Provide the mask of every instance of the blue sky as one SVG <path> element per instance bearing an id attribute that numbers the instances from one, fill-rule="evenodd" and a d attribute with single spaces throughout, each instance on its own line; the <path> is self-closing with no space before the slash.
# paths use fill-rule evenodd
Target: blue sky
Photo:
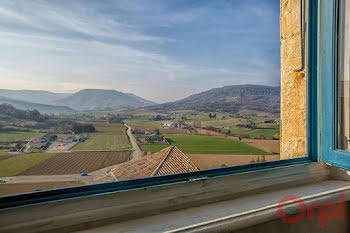
<path id="1" fill-rule="evenodd" d="M 48 1 L 2 0 L 0 4 L 0 78 L 1 88 L 12 89 L 23 89 L 46 90 L 57 92 L 73 92 L 81 89 L 92 88 L 114 89 L 125 92 L 129 92 L 157 102 L 165 102 L 183 98 L 191 94 L 217 87 L 240 84 L 260 84 L 278 86 L 280 81 L 279 0 L 124 0 L 98 1 L 52 0 Z"/>

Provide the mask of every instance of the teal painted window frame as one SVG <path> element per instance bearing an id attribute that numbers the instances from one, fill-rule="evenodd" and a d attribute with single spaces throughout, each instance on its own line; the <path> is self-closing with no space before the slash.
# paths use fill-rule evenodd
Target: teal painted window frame
<path id="1" fill-rule="evenodd" d="M 319 103 L 318 72 L 318 48 L 318 39 L 319 35 L 318 30 L 318 0 L 303 0 L 308 3 L 307 35 L 307 47 L 306 51 L 307 57 L 307 73 L 306 77 L 307 81 L 307 152 L 306 157 L 284 160 L 243 165 L 192 172 L 170 175 L 137 179 L 114 182 L 80 186 L 28 193 L 2 197 L 0 197 L 0 210 L 10 208 L 27 205 L 33 205 L 42 203 L 74 198 L 79 198 L 87 196 L 100 195 L 106 193 L 131 190 L 156 186 L 173 184 L 183 182 L 192 182 L 196 180 L 203 180 L 232 175 L 245 172 L 260 170 L 267 170 L 279 167 L 283 167 L 301 164 L 318 162 L 319 158 L 319 136 L 320 134 L 318 124 L 319 108 L 318 101 Z"/>
<path id="2" fill-rule="evenodd" d="M 336 144 L 337 136 L 337 105 L 336 101 L 337 92 L 336 83 L 337 79 L 338 63 L 337 59 L 338 55 L 338 10 L 339 0 L 322 0 L 321 29 L 321 52 L 320 63 L 321 73 L 320 71 L 321 79 L 321 143 L 321 156 L 320 160 L 326 163 L 349 170 L 350 168 L 350 152 L 345 151 L 337 148 Z"/>

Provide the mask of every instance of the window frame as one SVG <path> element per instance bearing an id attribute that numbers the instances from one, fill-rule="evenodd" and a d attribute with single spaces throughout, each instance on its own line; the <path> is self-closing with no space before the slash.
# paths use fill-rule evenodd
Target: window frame
<path id="1" fill-rule="evenodd" d="M 307 15 L 306 26 L 307 33 L 306 50 L 307 71 L 306 75 L 307 83 L 307 148 L 306 157 L 259 163 L 242 165 L 222 168 L 210 169 L 163 176 L 143 178 L 105 183 L 64 188 L 20 194 L 9 196 L 0 197 L 0 210 L 10 208 L 27 205 L 31 205 L 67 199 L 98 195 L 114 192 L 125 191 L 186 182 L 191 182 L 233 175 L 248 172 L 262 170 L 269 170 L 280 167 L 285 167 L 293 165 L 313 163 L 319 161 L 319 132 L 318 121 L 319 112 L 318 65 L 318 0 L 304 0 L 307 4 Z"/>
<path id="2" fill-rule="evenodd" d="M 321 55 L 321 65 L 320 63 L 321 71 L 320 73 L 321 77 L 321 92 L 322 104 L 321 117 L 322 121 L 321 126 L 321 133 L 322 141 L 321 145 L 322 157 L 320 160 L 326 163 L 349 170 L 350 168 L 350 152 L 343 150 L 337 148 L 337 88 L 338 66 L 338 20 L 339 0 L 322 0 L 322 5 L 321 24 L 322 28 L 321 33 L 321 42 L 322 46 Z"/>

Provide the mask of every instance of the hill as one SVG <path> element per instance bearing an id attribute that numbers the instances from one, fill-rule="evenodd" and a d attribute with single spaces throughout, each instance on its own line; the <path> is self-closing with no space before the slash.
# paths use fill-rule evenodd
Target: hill
<path id="1" fill-rule="evenodd" d="M 41 114 L 36 110 L 21 110 L 16 108 L 9 104 L 0 104 L 0 114 L 4 115 L 2 116 L 8 116 L 17 119 L 21 119 L 29 121 L 35 121 L 40 122 L 44 121 L 48 119 L 47 116 L 45 116 Z"/>
<path id="2" fill-rule="evenodd" d="M 124 93 L 114 90 L 92 89 L 81 90 L 75 93 L 55 93 L 47 91 L 27 90 L 12 90 L 0 89 L 0 103 L 6 103 L 11 104 L 17 108 L 24 109 L 36 109 L 44 113 L 62 113 L 71 112 L 77 110 L 81 111 L 90 110 L 111 110 L 122 107 L 130 108 L 128 107 L 136 108 L 156 104 L 150 101 L 130 93 Z"/>
<path id="3" fill-rule="evenodd" d="M 65 98 L 59 100 L 54 103 L 57 104 L 70 107 L 82 111 L 91 110 L 110 110 L 118 108 L 138 107 L 142 107 L 147 106 L 154 104 L 154 103 L 132 94 L 120 92 L 115 90 L 91 89 L 85 89 L 71 95 Z"/>
<path id="4" fill-rule="evenodd" d="M 154 111 L 190 110 L 204 111 L 209 112 L 218 111 L 236 113 L 246 110 L 255 111 L 260 111 L 275 114 L 279 114 L 280 110 L 280 87 L 276 87 L 255 85 L 233 85 L 220 88 L 215 88 L 198 94 L 194 94 L 188 97 L 178 101 L 161 104 L 148 107 L 146 109 Z"/>
<path id="5" fill-rule="evenodd" d="M 18 109 L 27 110 L 37 110 L 42 113 L 48 114 L 65 113 L 72 112 L 76 110 L 74 110 L 68 107 L 62 106 L 56 106 L 44 104 L 34 103 L 25 101 L 17 100 L 12 99 L 0 96 L 0 104 L 9 104 L 13 106 Z"/>
<path id="6" fill-rule="evenodd" d="M 9 99 L 24 101 L 34 103 L 51 105 L 53 102 L 71 95 L 72 94 L 66 93 L 55 93 L 47 91 L 35 90 L 14 90 L 0 89 L 0 95 L 1 97 L 5 97 Z"/>

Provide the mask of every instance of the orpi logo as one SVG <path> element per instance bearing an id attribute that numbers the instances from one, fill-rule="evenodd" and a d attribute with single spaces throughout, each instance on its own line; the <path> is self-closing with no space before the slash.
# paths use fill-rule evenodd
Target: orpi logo
<path id="1" fill-rule="evenodd" d="M 306 215 L 308 220 L 312 220 L 314 216 L 313 215 L 315 209 L 319 210 L 318 211 L 318 224 L 320 228 L 324 228 L 325 221 L 329 221 L 335 219 L 338 215 L 340 220 L 344 220 L 345 216 L 345 206 L 344 202 L 339 202 L 339 210 L 336 204 L 329 202 L 325 202 L 323 206 L 319 206 L 317 202 L 312 203 L 307 207 L 302 199 L 295 195 L 288 195 L 281 200 L 278 205 L 278 213 L 280 217 L 284 222 L 292 224 L 301 221 Z M 283 209 L 286 204 L 292 203 L 293 201 L 299 205 L 299 212 L 295 216 L 291 217 L 286 216 Z M 340 194 L 339 197 L 340 200 L 344 199 L 344 194 Z M 325 207 L 331 211 L 327 214 L 324 207 Z"/>

